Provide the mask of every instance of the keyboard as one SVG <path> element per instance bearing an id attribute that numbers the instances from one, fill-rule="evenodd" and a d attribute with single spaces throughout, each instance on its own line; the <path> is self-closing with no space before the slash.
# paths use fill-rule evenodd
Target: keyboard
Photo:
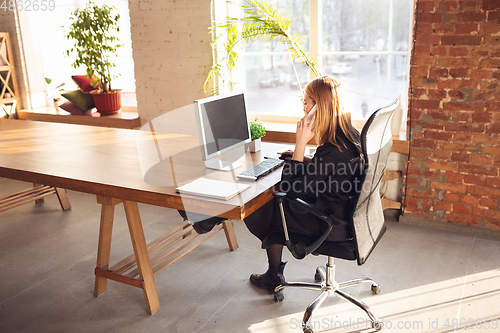
<path id="1" fill-rule="evenodd" d="M 256 165 L 239 174 L 237 177 L 241 179 L 256 180 L 264 176 L 279 167 L 285 163 L 285 161 L 280 159 L 268 158 Z"/>

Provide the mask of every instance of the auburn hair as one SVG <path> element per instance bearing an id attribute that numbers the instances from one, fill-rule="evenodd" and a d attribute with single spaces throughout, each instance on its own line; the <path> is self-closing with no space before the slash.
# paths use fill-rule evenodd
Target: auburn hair
<path id="1" fill-rule="evenodd" d="M 322 145 L 327 142 L 329 142 L 336 146 L 342 152 L 339 141 L 345 146 L 345 143 L 338 139 L 338 129 L 344 133 L 348 140 L 355 144 L 360 151 L 360 135 L 358 130 L 352 125 L 350 112 L 345 112 L 341 99 L 339 96 L 339 90 L 341 83 L 334 78 L 326 75 L 313 80 L 305 87 L 305 94 L 315 101 L 317 107 L 315 124 L 316 138 L 317 145 Z"/>

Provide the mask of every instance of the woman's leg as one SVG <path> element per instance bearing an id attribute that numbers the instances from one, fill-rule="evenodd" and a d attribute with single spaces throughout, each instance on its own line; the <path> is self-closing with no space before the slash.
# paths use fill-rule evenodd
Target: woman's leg
<path id="1" fill-rule="evenodd" d="M 279 244 L 274 244 L 266 249 L 269 265 L 268 270 L 263 274 L 252 274 L 250 277 L 250 282 L 256 287 L 263 289 L 267 289 L 273 291 L 278 286 L 286 282 L 283 273 L 286 262 L 281 262 L 283 246 Z"/>
<path id="2" fill-rule="evenodd" d="M 252 274 L 250 277 L 250 282 L 256 287 L 264 289 L 272 290 L 279 285 L 285 282 L 283 274 L 285 263 L 281 263 L 283 246 L 278 244 L 273 244 L 265 246 L 269 264 L 268 270 L 263 274 Z M 250 232 L 257 237 L 263 242 L 272 230 L 275 225 L 280 223 L 281 219 L 279 209 L 276 201 L 274 198 L 244 220 L 245 223 Z"/>
<path id="3" fill-rule="evenodd" d="M 279 244 L 274 244 L 266 249 L 267 254 L 268 258 L 269 266 L 274 267 L 279 267 L 282 263 L 282 257 L 283 245 Z"/>

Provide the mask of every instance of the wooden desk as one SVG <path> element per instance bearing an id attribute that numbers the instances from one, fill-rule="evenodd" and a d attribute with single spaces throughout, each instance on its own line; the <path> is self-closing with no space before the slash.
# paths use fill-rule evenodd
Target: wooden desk
<path id="1" fill-rule="evenodd" d="M 143 289 L 148 312 L 154 314 L 160 307 L 153 276 L 173 261 L 161 258 L 163 252 L 174 251 L 168 247 L 161 249 L 159 243 L 168 238 L 188 239 L 197 237 L 188 224 L 183 225 L 149 244 L 146 243 L 137 203 L 142 203 L 241 220 L 272 199 L 272 187 L 281 179 L 279 170 L 251 184 L 251 188 L 229 201 L 212 200 L 175 193 L 175 183 L 180 184 L 202 177 L 232 181 L 234 174 L 206 169 L 196 155 L 192 139 L 182 136 L 130 130 L 30 121 L 0 119 L 0 177 L 8 178 L 94 194 L 102 206 L 96 270 L 95 296 L 101 295 L 106 289 L 107 280 L 111 279 Z M 134 250 L 133 254 L 110 268 L 109 261 L 114 208 L 118 203 L 123 203 Z M 262 160 L 264 156 L 274 156 L 282 144 L 263 144 L 263 151 L 253 154 L 247 153 L 239 160 L 243 165 L 235 171 L 236 174 Z M 237 245 L 232 224 L 229 220 L 222 227 L 226 234 L 230 249 L 235 249 Z M 179 143 L 186 144 L 187 150 L 179 147 Z M 189 247 L 181 251 L 189 252 Z"/>

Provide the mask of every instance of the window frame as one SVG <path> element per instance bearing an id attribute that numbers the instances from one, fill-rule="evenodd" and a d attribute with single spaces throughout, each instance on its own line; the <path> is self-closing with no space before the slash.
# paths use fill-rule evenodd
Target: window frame
<path id="1" fill-rule="evenodd" d="M 36 38 L 43 34 L 35 31 L 42 18 L 37 16 L 42 15 L 42 11 L 20 11 L 16 9 L 15 14 L 22 45 L 22 59 L 21 63 L 26 89 L 26 107 L 31 110 L 40 109 L 51 106 L 48 97 L 49 87 L 45 82 L 44 78 L 49 77 L 56 83 L 65 83 L 64 90 L 78 89 L 77 85 L 71 80 L 71 75 L 84 74 L 85 68 L 74 69 L 71 65 L 71 73 L 60 80 L 52 75 L 54 70 L 45 67 L 48 61 L 59 58 L 67 60 L 68 65 L 74 61 L 75 55 L 66 56 L 64 52 L 56 55 L 42 52 L 40 45 L 53 45 L 58 43 L 49 33 L 45 39 Z M 129 1 L 121 0 L 115 0 L 111 1 L 97 0 L 96 5 L 107 4 L 116 7 L 121 16 L 119 38 L 125 47 L 118 48 L 115 73 L 122 73 L 120 62 L 128 61 L 134 64 L 132 44 Z M 58 3 L 54 11 L 55 14 L 60 14 L 63 29 L 62 31 L 66 32 L 70 23 L 69 16 L 61 15 L 85 6 L 86 2 L 77 3 L 64 0 L 62 3 Z M 122 104 L 128 110 L 135 110 L 137 105 L 136 98 L 136 91 L 135 74 L 132 69 L 131 76 L 134 80 L 128 80 L 130 86 L 122 91 Z M 61 25 L 59 21 L 52 29 L 61 30 Z M 121 79 L 115 79 L 113 88 L 122 88 L 115 84 Z M 69 45 L 73 42 L 68 42 L 63 38 L 65 44 Z M 131 66 L 123 65 L 123 69 Z"/>
<path id="2" fill-rule="evenodd" d="M 310 17 L 309 32 L 309 53 L 310 57 L 316 60 L 319 66 L 321 66 L 323 57 L 330 56 L 345 56 L 349 55 L 370 56 L 406 56 L 407 64 L 407 69 L 406 84 L 409 84 L 410 47 L 405 51 L 324 51 L 320 50 L 320 42 L 322 38 L 321 34 L 322 32 L 320 28 L 322 24 L 321 20 L 322 0 L 309 0 L 309 13 Z M 256 117 L 261 121 L 275 123 L 284 123 L 286 124 L 295 123 L 302 117 L 290 115 L 273 115 L 252 111 L 248 111 L 249 118 L 253 119 Z M 282 55 L 287 52 L 278 51 L 276 52 L 269 51 L 255 52 L 249 52 L 241 51 L 241 57 L 261 55 L 259 56 L 275 56 Z M 413 13 L 414 12 L 410 11 L 410 24 L 408 38 L 408 43 L 410 46 Z M 353 119 L 356 127 L 362 127 L 366 121 L 361 119 Z M 313 74 L 309 70 L 309 80 L 314 78 Z M 225 9 L 229 12 L 229 7 Z"/>

